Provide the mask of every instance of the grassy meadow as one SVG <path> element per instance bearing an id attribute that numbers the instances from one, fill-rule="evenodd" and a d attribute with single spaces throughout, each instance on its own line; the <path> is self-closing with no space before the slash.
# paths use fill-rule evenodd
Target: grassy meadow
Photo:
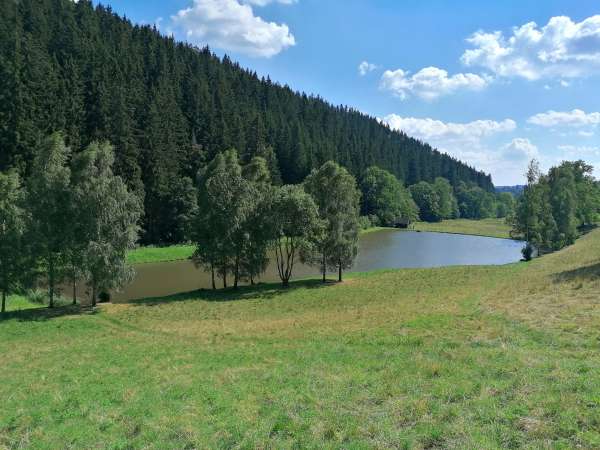
<path id="1" fill-rule="evenodd" d="M 188 259 L 192 256 L 195 250 L 195 246 L 191 245 L 171 245 L 173 246 L 161 247 L 140 247 L 128 253 L 128 262 L 131 264 L 140 264 L 147 263 L 164 262 Z"/>
<path id="2" fill-rule="evenodd" d="M 462 234 L 484 236 L 510 239 L 511 226 L 506 223 L 504 218 L 494 219 L 483 219 L 479 220 L 461 219 L 446 220 L 436 223 L 418 222 L 414 224 L 414 229 L 419 231 L 440 232 L 445 233 Z"/>
<path id="3" fill-rule="evenodd" d="M 295 282 L 285 291 L 274 285 L 215 292 L 203 291 L 157 300 L 104 305 L 94 311 L 72 308 L 20 310 L 0 318 L 0 353 L 2 357 L 2 381 L 0 385 L 0 448 L 487 448 L 600 448 L 600 229 L 584 236 L 573 246 L 535 261 L 499 267 L 465 267 L 385 271 L 350 275 L 345 283 L 323 285 L 315 280 Z M 11 299 L 8 308 L 22 309 L 24 300 Z"/>

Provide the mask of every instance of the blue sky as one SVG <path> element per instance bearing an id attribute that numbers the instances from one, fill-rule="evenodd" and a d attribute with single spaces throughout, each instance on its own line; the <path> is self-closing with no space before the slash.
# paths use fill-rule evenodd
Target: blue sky
<path id="1" fill-rule="evenodd" d="M 444 0 L 104 0 L 117 12 L 137 23 L 156 23 L 162 32 L 199 45 L 208 44 L 219 55 L 226 53 L 243 65 L 293 88 L 321 96 L 332 103 L 352 106 L 412 135 L 491 174 L 496 185 L 521 183 L 528 160 L 535 157 L 545 169 L 565 159 L 584 159 L 600 168 L 600 2 L 596 0 L 498 0 L 492 1 Z"/>

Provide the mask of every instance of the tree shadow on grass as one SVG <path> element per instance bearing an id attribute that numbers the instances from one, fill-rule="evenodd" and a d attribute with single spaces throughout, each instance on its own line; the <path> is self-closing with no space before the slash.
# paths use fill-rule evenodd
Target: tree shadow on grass
<path id="1" fill-rule="evenodd" d="M 242 286 L 236 289 L 232 288 L 212 290 L 208 289 L 204 289 L 162 297 L 138 299 L 119 303 L 123 303 L 135 306 L 153 306 L 173 302 L 194 300 L 208 302 L 231 302 L 249 300 L 262 300 L 271 299 L 292 291 L 299 289 L 320 289 L 337 284 L 337 282 L 329 281 L 324 283 L 320 280 L 314 279 L 309 279 L 290 282 L 289 287 L 284 287 L 279 283 L 262 283 L 252 286 Z"/>
<path id="2" fill-rule="evenodd" d="M 15 320 L 21 322 L 34 322 L 51 320 L 57 318 L 70 316 L 93 315 L 97 313 L 97 309 L 92 309 L 88 306 L 74 305 L 51 308 L 40 306 L 39 308 L 35 308 L 13 311 L 9 311 L 4 313 L 0 313 L 0 323 L 9 320 Z"/>
<path id="3" fill-rule="evenodd" d="M 600 263 L 594 264 L 572 270 L 565 271 L 554 274 L 553 278 L 555 283 L 569 282 L 576 281 L 584 281 L 595 280 L 600 279 Z"/>

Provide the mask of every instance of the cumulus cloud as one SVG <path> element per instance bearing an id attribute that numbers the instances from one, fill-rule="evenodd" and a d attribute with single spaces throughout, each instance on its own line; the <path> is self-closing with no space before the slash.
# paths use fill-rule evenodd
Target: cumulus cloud
<path id="1" fill-rule="evenodd" d="M 252 5 L 261 6 L 265 6 L 272 3 L 278 3 L 286 5 L 290 5 L 295 3 L 299 0 L 244 0 L 243 3 L 252 4 Z"/>
<path id="2" fill-rule="evenodd" d="M 256 57 L 271 57 L 291 46 L 295 46 L 295 39 L 287 25 L 268 22 L 255 15 L 251 5 L 239 3 L 238 0 L 194 0 L 192 7 L 181 10 L 171 18 L 173 26 L 183 31 L 190 42 L 202 45 L 207 44 L 224 50 L 237 52 Z M 268 3 L 268 0 L 253 0 L 255 4 Z"/>
<path id="3" fill-rule="evenodd" d="M 358 69 L 359 75 L 364 76 L 373 71 L 377 69 L 378 67 L 377 65 L 370 63 L 366 61 L 364 61 L 359 64 Z"/>
<path id="4" fill-rule="evenodd" d="M 539 158 L 539 154 L 538 147 L 532 143 L 529 139 L 523 138 L 515 138 L 509 143 L 501 147 L 501 153 L 500 157 L 502 161 L 517 163 L 527 162 L 534 158 Z"/>
<path id="5" fill-rule="evenodd" d="M 390 128 L 403 131 L 409 135 L 427 141 L 453 140 L 454 141 L 478 141 L 483 138 L 494 134 L 512 131 L 516 129 L 516 123 L 511 119 L 506 119 L 500 122 L 491 120 L 481 120 L 465 123 L 459 123 L 445 122 L 429 118 L 422 118 L 404 117 L 394 114 L 390 114 L 381 120 L 390 126 Z"/>
<path id="6" fill-rule="evenodd" d="M 412 94 L 429 101 L 434 100 L 442 96 L 450 94 L 460 90 L 478 91 L 483 89 L 492 81 L 487 77 L 471 73 L 460 73 L 450 76 L 447 71 L 436 67 L 427 67 L 412 75 L 408 72 L 401 69 L 395 70 L 386 70 L 381 79 L 381 88 L 389 91 L 403 100 Z"/>
<path id="7" fill-rule="evenodd" d="M 531 80 L 537 80 L 541 78 L 571 78 L 582 77 L 600 72 L 600 15 L 595 15 L 577 23 L 565 16 L 554 17 L 544 26 L 540 28 L 536 23 L 532 22 L 513 28 L 511 35 L 507 37 L 500 31 L 490 32 L 478 31 L 468 38 L 467 42 L 474 47 L 465 51 L 460 60 L 468 66 L 478 66 L 487 68 L 497 75 L 507 77 L 519 77 Z"/>
<path id="8" fill-rule="evenodd" d="M 401 130 L 409 135 L 427 142 L 434 147 L 471 165 L 492 174 L 496 183 L 505 184 L 512 184 L 521 183 L 528 159 L 538 154 L 537 147 L 527 139 L 517 138 L 503 145 L 496 145 L 492 143 L 505 134 L 513 133 L 518 127 L 513 119 L 506 119 L 501 121 L 487 120 L 480 120 L 464 123 L 445 122 L 429 118 L 402 117 L 394 113 L 379 120 L 396 130 Z"/>
<path id="9" fill-rule="evenodd" d="M 528 123 L 544 127 L 552 127 L 563 126 L 574 127 L 595 126 L 600 124 L 600 112 L 585 113 L 585 111 L 578 109 L 573 109 L 575 110 L 563 112 L 551 110 L 544 113 L 540 113 L 533 116 L 528 119 Z"/>

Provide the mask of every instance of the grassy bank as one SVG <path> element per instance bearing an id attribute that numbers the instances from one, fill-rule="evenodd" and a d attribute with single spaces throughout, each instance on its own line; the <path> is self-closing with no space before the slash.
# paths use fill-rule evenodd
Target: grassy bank
<path id="1" fill-rule="evenodd" d="M 3 376 L 0 385 L 0 447 L 55 448 L 73 447 L 134 448 L 328 447 L 333 448 L 399 447 L 410 448 L 598 448 L 600 444 L 600 299 L 600 233 L 598 229 L 580 239 L 574 246 L 536 261 L 500 267 L 459 267 L 435 269 L 390 271 L 351 275 L 344 284 L 321 285 L 318 281 L 298 282 L 285 291 L 274 285 L 216 293 L 202 292 L 122 305 L 105 305 L 94 313 L 67 308 L 50 313 L 45 310 L 15 312 L 0 322 L 0 350 Z"/>
<path id="2" fill-rule="evenodd" d="M 503 238 L 510 238 L 510 233 L 511 227 L 505 223 L 505 219 L 484 219 L 480 220 L 460 219 L 454 220 L 447 220 L 437 223 L 433 223 L 421 222 L 415 223 L 414 228 L 419 231 L 442 232 L 446 233 L 463 234 Z"/>
<path id="3" fill-rule="evenodd" d="M 137 264 L 172 261 L 188 259 L 193 255 L 195 248 L 193 245 L 172 245 L 174 246 L 162 247 L 141 247 L 129 252 L 128 257 L 128 262 L 132 264 Z"/>

